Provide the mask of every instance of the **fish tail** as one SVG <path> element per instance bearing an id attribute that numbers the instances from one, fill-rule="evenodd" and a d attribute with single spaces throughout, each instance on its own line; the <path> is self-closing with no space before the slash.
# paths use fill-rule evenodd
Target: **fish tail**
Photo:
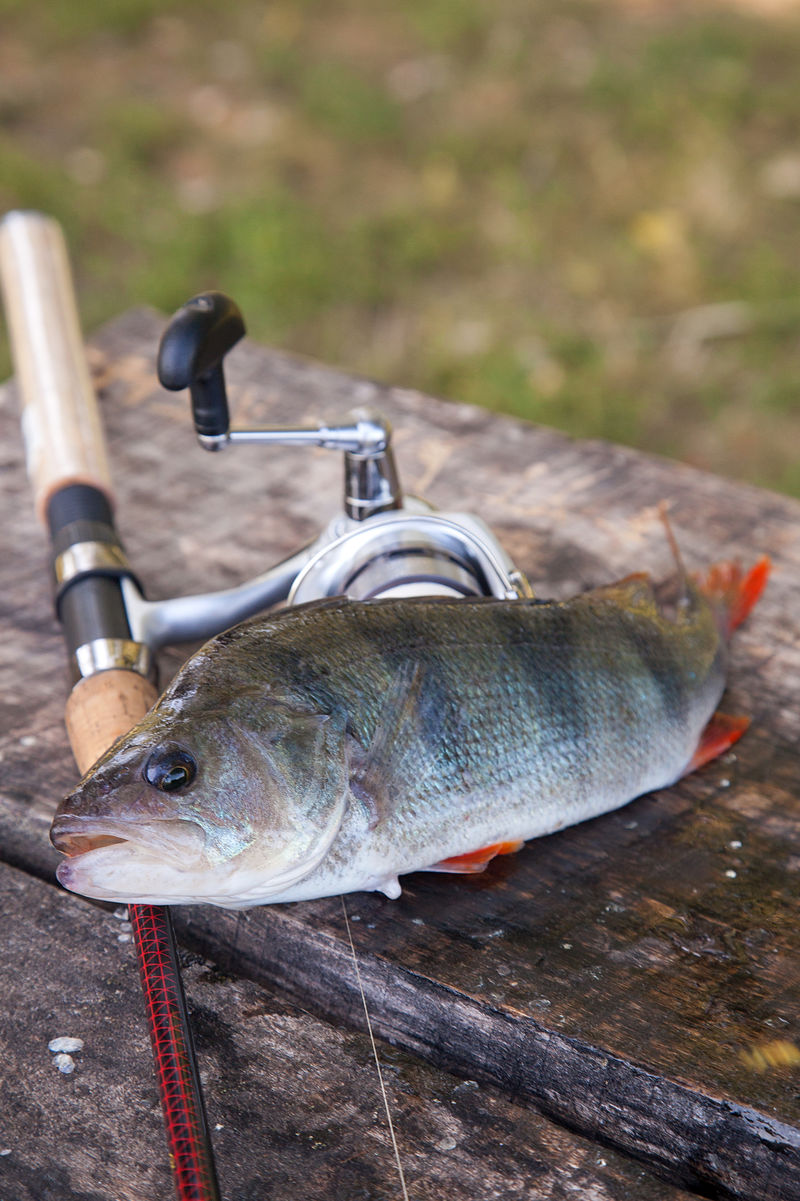
<path id="1" fill-rule="evenodd" d="M 738 561 L 723 561 L 713 565 L 704 577 L 696 579 L 700 590 L 708 599 L 718 614 L 723 633 L 728 637 L 744 621 L 760 597 L 766 584 L 771 566 L 771 560 L 766 555 L 745 573 Z"/>

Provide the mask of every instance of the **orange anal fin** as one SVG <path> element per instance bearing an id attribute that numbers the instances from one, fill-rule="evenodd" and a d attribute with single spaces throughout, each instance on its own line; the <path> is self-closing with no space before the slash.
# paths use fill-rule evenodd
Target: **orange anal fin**
<path id="1" fill-rule="evenodd" d="M 703 731 L 697 748 L 684 774 L 689 774 L 727 751 L 746 731 L 750 724 L 750 719 L 742 716 L 732 716 L 717 712 L 712 717 Z"/>
<path id="2" fill-rule="evenodd" d="M 514 853 L 520 850 L 525 843 L 521 841 L 507 841 L 488 845 L 475 851 L 446 859 L 432 865 L 425 870 L 450 873 L 469 874 L 482 872 L 495 856 Z"/>
<path id="3" fill-rule="evenodd" d="M 731 633 L 745 620 L 763 592 L 770 572 L 771 564 L 769 557 L 763 557 L 745 574 L 738 562 L 723 561 L 712 566 L 704 579 L 699 581 L 699 586 L 712 603 L 721 608 L 725 619 L 727 634 Z"/>

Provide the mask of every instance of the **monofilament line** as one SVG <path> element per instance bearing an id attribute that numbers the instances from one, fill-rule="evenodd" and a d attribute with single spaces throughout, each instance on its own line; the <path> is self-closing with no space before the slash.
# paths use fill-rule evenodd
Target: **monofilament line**
<path id="1" fill-rule="evenodd" d="M 409 1195 L 407 1190 L 389 1105 L 371 1022 L 368 1009 L 346 907 L 344 894 L 341 899 L 346 928 L 364 1011 L 368 1031 L 378 1075 L 389 1130 L 401 1185 L 403 1201 L 409 1201 Z"/>

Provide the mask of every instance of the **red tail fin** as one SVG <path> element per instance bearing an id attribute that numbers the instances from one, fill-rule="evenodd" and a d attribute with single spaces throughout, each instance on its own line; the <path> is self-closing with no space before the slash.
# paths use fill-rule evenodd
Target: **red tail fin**
<path id="1" fill-rule="evenodd" d="M 767 581 L 771 565 L 770 559 L 766 556 L 761 559 L 745 574 L 738 562 L 724 561 L 712 566 L 704 579 L 698 579 L 700 589 L 720 612 L 725 633 L 729 635 L 743 622 L 760 597 Z"/>

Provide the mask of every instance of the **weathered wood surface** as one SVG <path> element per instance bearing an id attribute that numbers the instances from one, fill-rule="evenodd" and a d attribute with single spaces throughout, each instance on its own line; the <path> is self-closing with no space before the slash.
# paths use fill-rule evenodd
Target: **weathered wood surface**
<path id="1" fill-rule="evenodd" d="M 718 557 L 772 555 L 774 576 L 754 616 L 736 636 L 726 710 L 751 714 L 754 726 L 732 756 L 624 810 L 534 843 L 475 878 L 408 876 L 400 902 L 365 894 L 350 899 L 370 1007 L 378 1029 L 397 1044 L 468 1076 L 489 1080 L 574 1128 L 650 1162 L 678 1182 L 715 1194 L 770 1199 L 800 1197 L 800 1103 L 792 1047 L 800 1044 L 797 898 L 800 786 L 797 684 L 800 679 L 800 504 L 606 444 L 573 442 L 555 433 L 400 390 L 387 389 L 251 346 L 235 351 L 228 371 L 236 420 L 271 422 L 340 417 L 355 404 L 374 404 L 393 421 L 402 480 L 440 506 L 479 512 L 543 594 L 563 596 L 644 567 L 665 574 L 671 565 L 655 507 L 666 498 L 687 563 L 698 568 Z M 151 313 L 128 313 L 95 340 L 94 361 L 109 436 L 123 539 L 152 596 L 220 588 L 257 573 L 313 535 L 339 503 L 341 464 L 329 452 L 247 449 L 212 458 L 195 449 L 184 402 L 158 390 L 152 364 L 161 322 Z M 62 726 L 63 654 L 43 583 L 46 546 L 34 523 L 19 457 L 13 389 L 5 389 L 1 414 L 8 504 L 4 640 L 3 795 L 0 828 L 6 860 L 46 875 L 57 858 L 45 843 L 49 813 L 74 778 Z M 233 915 L 199 907 L 180 911 L 184 935 L 228 970 L 272 983 L 321 1012 L 358 1024 L 360 1003 L 349 975 L 340 903 L 322 901 Z M 182 656 L 172 652 L 163 664 L 168 675 Z"/>
<path id="2" fill-rule="evenodd" d="M 118 915 L 89 905 L 16 870 L 0 865 L 0 946 L 5 1006 L 2 1040 L 0 1195 L 4 1201 L 168 1201 L 173 1185 L 162 1147 L 163 1134 L 133 945 Z M 192 955 L 185 962 L 184 977 L 224 1197 L 240 1201 L 291 1198 L 325 1201 L 338 1198 L 396 1199 L 401 1193 L 368 1036 L 337 1029 L 252 984 L 222 976 L 210 963 Z M 384 1073 L 395 1122 L 400 1132 L 407 1185 L 416 1201 L 472 1201 L 476 1198 L 564 1201 L 579 1195 L 593 1201 L 688 1201 L 688 1193 L 657 1180 L 642 1167 L 507 1100 L 495 1089 L 449 1075 L 399 1051 L 383 1046 Z M 64 1034 L 84 1042 L 70 1075 L 60 1073 L 47 1043 Z"/>

